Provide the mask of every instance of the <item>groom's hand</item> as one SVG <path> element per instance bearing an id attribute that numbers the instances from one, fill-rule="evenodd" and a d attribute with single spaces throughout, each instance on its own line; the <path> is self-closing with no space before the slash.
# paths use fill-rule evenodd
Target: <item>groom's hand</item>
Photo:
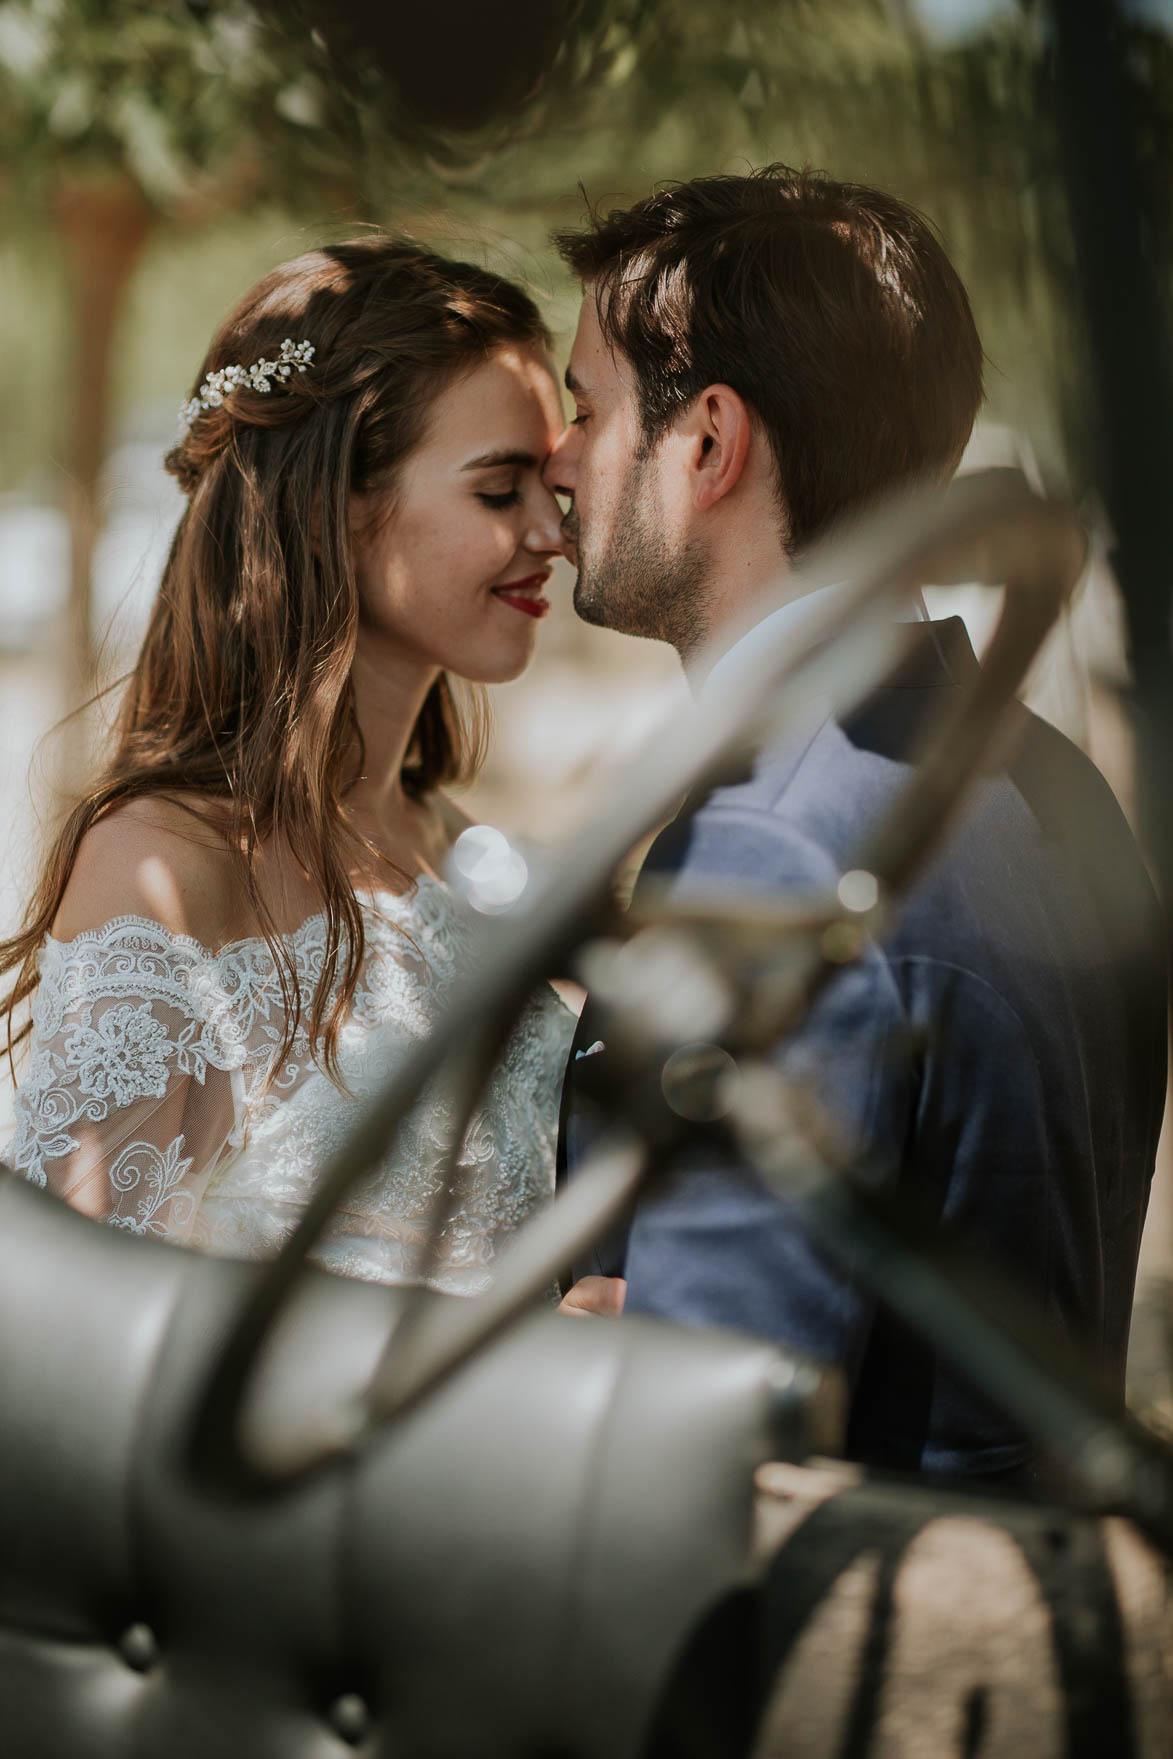
<path id="1" fill-rule="evenodd" d="M 622 1312 L 628 1286 L 623 1278 L 591 1275 L 577 1281 L 560 1303 L 558 1312 L 581 1315 L 617 1315 Z"/>

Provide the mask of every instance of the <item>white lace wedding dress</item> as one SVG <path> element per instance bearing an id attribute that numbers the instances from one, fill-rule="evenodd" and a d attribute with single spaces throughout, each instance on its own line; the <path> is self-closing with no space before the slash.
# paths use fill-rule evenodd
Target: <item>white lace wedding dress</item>
<path id="1" fill-rule="evenodd" d="M 303 1031 L 282 1067 L 273 1067 L 286 1018 L 276 964 L 262 938 L 241 939 L 213 953 L 141 916 L 122 916 L 64 943 L 49 938 L 41 951 L 30 1057 L 17 1094 L 17 1129 L 2 1158 L 31 1181 L 117 1226 L 235 1257 L 271 1255 L 290 1231 L 308 1198 L 315 1170 L 345 1133 L 360 1102 L 431 1028 L 472 955 L 473 933 L 463 907 L 442 883 L 425 875 L 405 895 L 379 894 L 364 910 L 367 952 L 357 992 L 338 1044 L 345 1093 L 316 1064 Z M 501 1244 L 552 1194 L 559 1094 L 574 1021 L 553 990 L 544 987 L 530 1002 L 471 1121 L 458 1157 L 463 1189 L 432 1261 L 419 1258 L 453 1129 L 450 1108 L 438 1089 L 418 1104 L 384 1165 L 349 1194 L 315 1256 L 332 1270 L 389 1283 L 418 1278 L 448 1292 L 473 1293 L 487 1285 Z M 304 997 L 312 995 L 324 957 L 324 918 L 317 914 L 289 936 Z"/>

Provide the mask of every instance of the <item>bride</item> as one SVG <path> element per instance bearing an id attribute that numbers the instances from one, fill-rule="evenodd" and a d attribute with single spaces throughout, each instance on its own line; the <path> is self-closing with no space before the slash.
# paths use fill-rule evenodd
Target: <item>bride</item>
<path id="1" fill-rule="evenodd" d="M 469 951 L 466 924 L 442 877 L 447 850 L 466 823 L 441 790 L 475 772 L 484 733 L 459 715 L 447 675 L 483 684 L 515 678 L 531 659 L 553 558 L 561 552 L 560 511 L 539 473 L 562 422 L 545 329 L 533 301 L 506 280 L 398 239 L 377 237 L 313 251 L 278 268 L 242 299 L 214 339 L 166 465 L 189 496 L 104 766 L 55 839 L 21 933 L 0 946 L 0 970 L 17 974 L 1 1010 L 10 1018 L 31 997 L 31 1043 L 6 1160 L 28 1179 L 115 1226 L 234 1255 L 271 1254 L 295 1224 L 318 1164 L 346 1130 L 352 1107 L 433 1024 Z M 384 1166 L 352 1195 L 317 1254 L 330 1269 L 387 1283 L 419 1278 L 460 1294 L 484 1288 L 500 1245 L 552 1192 L 558 1096 L 573 1020 L 551 989 L 533 996 L 472 1119 L 457 1159 L 462 1189 L 430 1262 L 420 1260 L 451 1134 L 442 1098 L 421 1105 Z M 594 1278 L 567 1301 L 577 1311 L 618 1306 L 620 1293 Z"/>

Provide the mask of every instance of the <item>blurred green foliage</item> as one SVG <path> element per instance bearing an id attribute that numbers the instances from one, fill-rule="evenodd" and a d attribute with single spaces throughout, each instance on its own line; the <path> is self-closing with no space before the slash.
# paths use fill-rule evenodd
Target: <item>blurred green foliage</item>
<path id="1" fill-rule="evenodd" d="M 9 199 L 27 210 L 49 202 L 60 179 L 122 170 L 160 211 L 198 214 L 202 203 L 234 196 L 239 203 L 297 191 L 306 181 L 308 159 L 316 154 L 322 173 L 345 176 L 344 143 L 323 128 L 323 95 L 306 63 L 305 45 L 240 0 L 199 11 L 183 4 L 142 0 L 5 0 L 0 6 L 0 156 L 9 173 Z"/>
<path id="2" fill-rule="evenodd" d="M 410 228 L 450 249 L 494 259 L 535 286 L 563 333 L 571 325 L 575 296 L 544 246 L 547 230 L 582 213 L 578 184 L 602 206 L 642 195 L 654 181 L 779 159 L 894 188 L 933 216 L 970 287 L 988 352 L 990 413 L 1027 431 L 1051 479 L 1079 485 L 1086 432 L 1078 323 L 1070 307 L 1070 254 L 1045 91 L 1045 46 L 1036 12 L 1026 6 L 975 41 L 945 50 L 923 41 L 884 0 L 590 0 L 578 6 L 578 27 L 520 112 L 460 138 L 421 126 L 384 68 L 354 53 L 340 62 L 307 11 L 226 0 L 0 0 L 0 194 L 5 215 L 0 260 L 6 348 L 0 352 L 0 393 L 9 418 L 0 434 L 0 490 L 49 471 L 68 387 L 67 313 L 53 224 L 55 193 L 70 179 L 116 175 L 134 182 L 158 217 L 116 340 L 115 421 L 183 397 L 213 326 L 244 285 L 281 256 L 369 223 Z M 1150 162 L 1163 174 L 1173 142 L 1173 61 L 1167 36 L 1137 27 L 1134 46 Z M 498 6 L 502 55 L 509 55 L 509 9 Z M 1167 255 L 1168 225 L 1159 218 L 1156 245 Z"/>

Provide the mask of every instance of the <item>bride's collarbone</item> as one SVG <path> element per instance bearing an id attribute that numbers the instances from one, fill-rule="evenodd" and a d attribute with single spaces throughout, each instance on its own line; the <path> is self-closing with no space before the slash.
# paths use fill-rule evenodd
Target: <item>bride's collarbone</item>
<path id="1" fill-rule="evenodd" d="M 418 877 L 441 879 L 452 843 L 472 821 L 439 790 L 416 800 L 405 801 L 395 813 L 382 816 L 356 814 L 353 827 L 364 846 L 347 874 L 358 896 L 381 896 L 410 893 Z"/>
<path id="2" fill-rule="evenodd" d="M 273 840 L 258 845 L 252 858 L 250 887 L 242 869 L 243 850 L 234 849 L 212 803 L 194 799 L 157 797 L 125 803 L 89 829 L 81 843 L 50 932 L 64 942 L 122 916 L 141 916 L 213 950 L 267 933 L 288 936 L 326 909 L 327 897 L 290 846 Z M 352 851 L 345 875 L 361 905 L 380 898 L 411 895 L 421 874 L 433 880 L 441 876 L 447 849 L 469 820 L 440 795 L 421 803 L 403 835 L 363 839 L 370 846 Z"/>

